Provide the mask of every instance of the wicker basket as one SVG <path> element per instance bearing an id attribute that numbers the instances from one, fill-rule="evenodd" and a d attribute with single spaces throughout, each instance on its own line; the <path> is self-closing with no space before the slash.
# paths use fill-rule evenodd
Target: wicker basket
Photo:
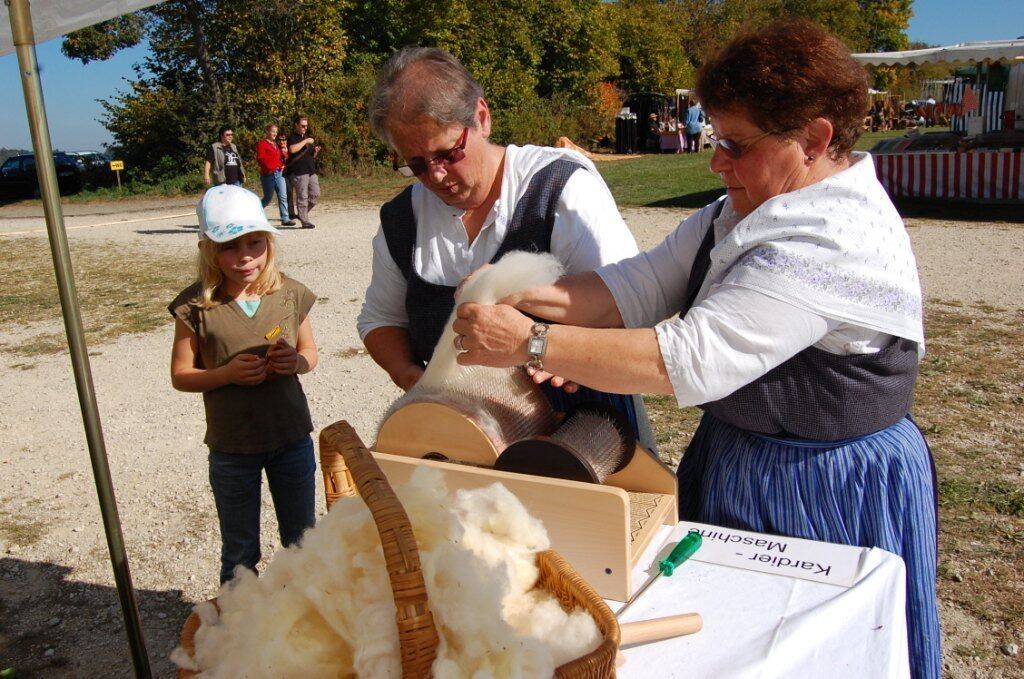
<path id="1" fill-rule="evenodd" d="M 407 515 L 377 463 L 348 423 L 339 421 L 323 430 L 320 436 L 320 454 L 328 509 L 341 497 L 359 494 L 367 504 L 377 525 L 395 601 L 403 677 L 428 677 L 439 640 L 427 599 L 417 547 Z M 602 644 L 591 653 L 558 667 L 555 674 L 558 679 L 601 679 L 615 676 L 615 658 L 619 643 L 619 628 L 613 613 L 591 587 L 555 551 L 547 550 L 536 555 L 540 575 L 537 586 L 550 592 L 567 611 L 580 607 L 591 614 L 603 636 Z M 194 636 L 199 626 L 198 616 L 193 612 L 182 628 L 181 645 L 191 654 L 194 650 Z M 194 677 L 194 672 L 178 670 L 179 679 Z"/>

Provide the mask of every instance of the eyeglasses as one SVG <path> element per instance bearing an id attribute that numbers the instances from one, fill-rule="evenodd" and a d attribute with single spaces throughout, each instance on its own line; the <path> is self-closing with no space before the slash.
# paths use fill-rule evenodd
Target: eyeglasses
<path id="1" fill-rule="evenodd" d="M 780 132 L 768 131 L 740 141 L 736 141 L 726 138 L 719 137 L 716 131 L 707 136 L 713 148 L 720 148 L 731 158 L 738 159 L 752 147 L 766 137 L 782 135 L 792 131 L 797 128 L 791 128 Z"/>
<path id="2" fill-rule="evenodd" d="M 405 165 L 399 165 L 397 154 L 392 153 L 393 169 L 406 177 L 420 176 L 425 174 L 429 171 L 431 166 L 439 165 L 446 168 L 457 163 L 465 158 L 465 149 L 468 137 L 468 127 L 463 130 L 457 144 L 450 149 L 439 154 L 428 160 L 421 157 L 417 157 L 407 160 Z"/>

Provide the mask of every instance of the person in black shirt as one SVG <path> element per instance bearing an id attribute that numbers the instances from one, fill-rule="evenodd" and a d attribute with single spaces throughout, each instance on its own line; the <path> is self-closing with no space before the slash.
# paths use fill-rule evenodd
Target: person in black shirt
<path id="1" fill-rule="evenodd" d="M 286 170 L 289 186 L 294 190 L 296 211 L 303 228 L 314 228 L 314 224 L 309 219 L 308 214 L 318 202 L 320 191 L 315 162 L 315 158 L 321 148 L 308 132 L 308 117 L 301 115 L 296 117 L 292 134 L 288 136 L 287 141 L 290 156 Z"/>
<path id="2" fill-rule="evenodd" d="M 219 141 L 212 144 L 208 151 L 204 166 L 204 183 L 208 186 L 212 185 L 229 184 L 241 186 L 245 181 L 245 173 L 241 158 L 237 148 L 233 142 L 233 130 L 231 126 L 227 125 L 221 127 L 218 133 Z"/>

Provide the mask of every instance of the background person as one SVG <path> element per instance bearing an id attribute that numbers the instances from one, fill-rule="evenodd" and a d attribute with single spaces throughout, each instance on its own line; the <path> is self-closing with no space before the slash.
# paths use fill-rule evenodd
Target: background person
<path id="1" fill-rule="evenodd" d="M 907 567 L 907 616 L 911 672 L 918 679 L 937 679 L 942 671 L 936 593 L 936 490 L 931 452 L 909 413 L 924 340 L 921 293 L 914 256 L 902 220 L 878 180 L 869 154 L 852 152 L 867 108 L 867 75 L 840 41 L 810 21 L 790 19 L 737 38 L 700 69 L 695 90 L 715 125 L 715 150 L 710 164 L 727 188 L 727 196 L 689 217 L 658 246 L 636 257 L 508 298 L 495 306 L 461 305 L 453 330 L 462 335 L 460 363 L 500 367 L 523 363 L 532 320 L 520 311 L 565 324 L 550 327 L 545 365 L 553 374 L 606 391 L 674 394 L 681 407 L 700 405 L 705 414 L 678 468 L 681 517 L 726 527 L 888 550 L 901 556 Z"/>
<path id="2" fill-rule="evenodd" d="M 657 113 L 650 113 L 648 119 L 646 140 L 645 145 L 648 152 L 657 153 L 661 152 L 660 141 L 661 126 L 659 123 L 659 117 Z"/>
<path id="3" fill-rule="evenodd" d="M 232 127 L 227 125 L 220 128 L 218 135 L 219 140 L 211 145 L 204 164 L 204 182 L 206 186 L 226 184 L 241 186 L 245 181 L 245 173 L 241 158 L 237 148 L 233 142 L 234 135 Z"/>
<path id="4" fill-rule="evenodd" d="M 317 352 L 308 315 L 317 295 L 277 270 L 275 234 L 256 195 L 242 188 L 224 185 L 208 190 L 198 205 L 200 228 L 198 280 L 180 293 L 167 308 L 176 320 L 171 362 L 172 385 L 179 391 L 202 392 L 207 425 L 204 441 L 209 448 L 210 481 L 216 503 L 222 540 L 220 583 L 232 578 L 238 565 L 254 570 L 260 559 L 260 514 L 262 473 L 266 473 L 284 547 L 297 543 L 305 529 L 314 525 L 315 473 L 310 412 L 298 375 L 311 371 L 317 364 Z"/>
<path id="5" fill-rule="evenodd" d="M 570 272 L 587 271 L 637 252 L 635 241 L 620 216 L 610 192 L 590 160 L 569 150 L 532 146 L 500 146 L 490 142 L 491 115 L 481 87 L 460 62 L 448 52 L 431 48 L 407 48 L 395 53 L 381 69 L 370 103 L 371 127 L 394 151 L 393 165 L 400 173 L 420 179 L 381 208 L 381 227 L 373 241 L 373 273 L 358 320 L 358 330 L 369 353 L 399 387 L 408 391 L 420 378 L 454 306 L 456 285 L 474 270 L 514 250 L 550 251 Z M 582 390 L 571 395 L 545 384 L 544 388 L 556 409 L 566 413 L 578 401 L 603 400 L 620 409 L 631 421 L 641 441 L 653 450 L 654 440 L 641 399 Z"/>
<path id="6" fill-rule="evenodd" d="M 316 205 L 319 199 L 320 191 L 315 161 L 315 157 L 320 149 L 315 140 L 308 132 L 309 125 L 307 116 L 300 115 L 296 117 L 292 133 L 287 139 L 289 154 L 288 167 L 288 179 L 294 192 L 295 211 L 303 229 L 316 227 L 309 219 L 309 213 Z"/>
<path id="7" fill-rule="evenodd" d="M 272 123 L 267 123 L 264 128 L 265 137 L 257 143 L 257 160 L 260 170 L 260 176 L 263 193 L 262 203 L 264 207 L 270 204 L 275 192 L 277 193 L 280 219 L 282 226 L 291 226 L 295 224 L 289 217 L 289 210 L 286 183 L 283 173 L 284 165 L 287 159 L 282 154 L 277 140 L 278 126 Z"/>
<path id="8" fill-rule="evenodd" d="M 686 148 L 688 152 L 696 153 L 701 151 L 701 137 L 703 132 L 704 118 L 704 114 L 700 105 L 696 99 L 692 99 L 685 113 L 684 132 L 686 136 Z"/>
<path id="9" fill-rule="evenodd" d="M 281 161 L 283 165 L 282 171 L 285 181 L 287 192 L 287 197 L 289 221 L 293 221 L 299 219 L 295 211 L 296 207 L 294 184 L 290 181 L 289 162 L 290 154 L 288 148 L 287 135 L 283 133 L 279 133 L 277 140 L 277 144 L 280 152 Z"/>

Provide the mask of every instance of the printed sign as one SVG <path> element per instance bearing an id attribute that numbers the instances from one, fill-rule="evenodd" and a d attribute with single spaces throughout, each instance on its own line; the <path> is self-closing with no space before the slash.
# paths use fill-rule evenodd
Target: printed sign
<path id="1" fill-rule="evenodd" d="M 691 558 L 698 561 L 846 587 L 856 584 L 861 563 L 870 549 L 801 539 L 768 535 L 691 522 L 680 522 L 673 533 L 680 538 L 689 532 L 699 532 L 703 539 L 701 546 Z"/>
<path id="2" fill-rule="evenodd" d="M 119 171 L 124 170 L 124 161 L 120 160 L 111 160 L 110 163 L 110 169 L 113 171 Z"/>

